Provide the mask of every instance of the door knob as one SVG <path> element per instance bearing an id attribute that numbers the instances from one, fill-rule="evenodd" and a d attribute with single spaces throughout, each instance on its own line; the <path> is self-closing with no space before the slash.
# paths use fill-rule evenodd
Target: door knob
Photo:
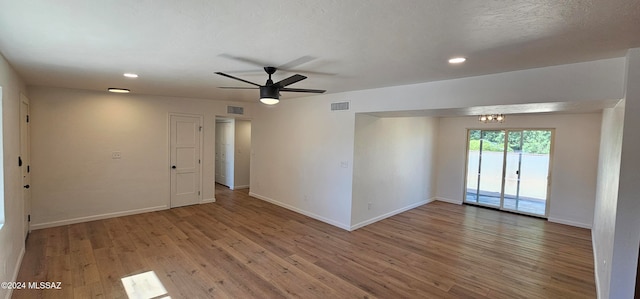
<path id="1" fill-rule="evenodd" d="M 176 169 L 176 166 L 174 165 L 170 168 L 175 169 Z"/>
<path id="2" fill-rule="evenodd" d="M 30 187 L 30 185 L 28 184 L 26 185 L 24 185 L 25 190 L 26 189 L 29 189 Z"/>

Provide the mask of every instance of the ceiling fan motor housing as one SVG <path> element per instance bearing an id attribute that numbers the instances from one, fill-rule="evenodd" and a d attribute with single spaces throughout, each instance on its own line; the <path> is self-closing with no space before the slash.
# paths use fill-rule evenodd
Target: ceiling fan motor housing
<path id="1" fill-rule="evenodd" d="M 270 85 L 266 86 L 260 86 L 260 98 L 268 98 L 279 99 L 279 93 L 278 86 L 276 85 Z"/>

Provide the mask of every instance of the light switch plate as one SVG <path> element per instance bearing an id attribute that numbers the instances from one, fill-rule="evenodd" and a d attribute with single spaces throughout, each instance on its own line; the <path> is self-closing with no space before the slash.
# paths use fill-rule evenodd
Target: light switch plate
<path id="1" fill-rule="evenodd" d="M 112 152 L 112 159 L 121 159 L 121 152 L 119 151 L 116 151 Z"/>

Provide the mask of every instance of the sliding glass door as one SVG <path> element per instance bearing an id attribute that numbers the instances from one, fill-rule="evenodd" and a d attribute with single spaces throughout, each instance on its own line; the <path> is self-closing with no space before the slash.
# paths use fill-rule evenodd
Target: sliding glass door
<path id="1" fill-rule="evenodd" d="M 487 206 L 520 213 L 546 217 L 548 204 L 548 181 L 551 159 L 550 155 L 553 130 L 536 130 L 469 130 L 468 139 L 467 170 L 464 202 L 480 205 Z"/>

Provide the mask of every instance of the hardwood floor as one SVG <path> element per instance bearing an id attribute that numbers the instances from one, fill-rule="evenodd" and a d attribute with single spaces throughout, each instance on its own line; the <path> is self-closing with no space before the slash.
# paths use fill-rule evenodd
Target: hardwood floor
<path id="1" fill-rule="evenodd" d="M 216 186 L 216 203 L 207 204 L 32 231 L 17 281 L 61 281 L 61 290 L 15 290 L 12 298 L 128 298 L 120 278 L 153 270 L 171 298 L 517 298 L 595 298 L 592 249 L 589 230 L 561 225 L 534 218 L 473 207 L 434 202 L 351 232 L 343 230 L 248 196 L 246 191 L 233 191 Z"/>

